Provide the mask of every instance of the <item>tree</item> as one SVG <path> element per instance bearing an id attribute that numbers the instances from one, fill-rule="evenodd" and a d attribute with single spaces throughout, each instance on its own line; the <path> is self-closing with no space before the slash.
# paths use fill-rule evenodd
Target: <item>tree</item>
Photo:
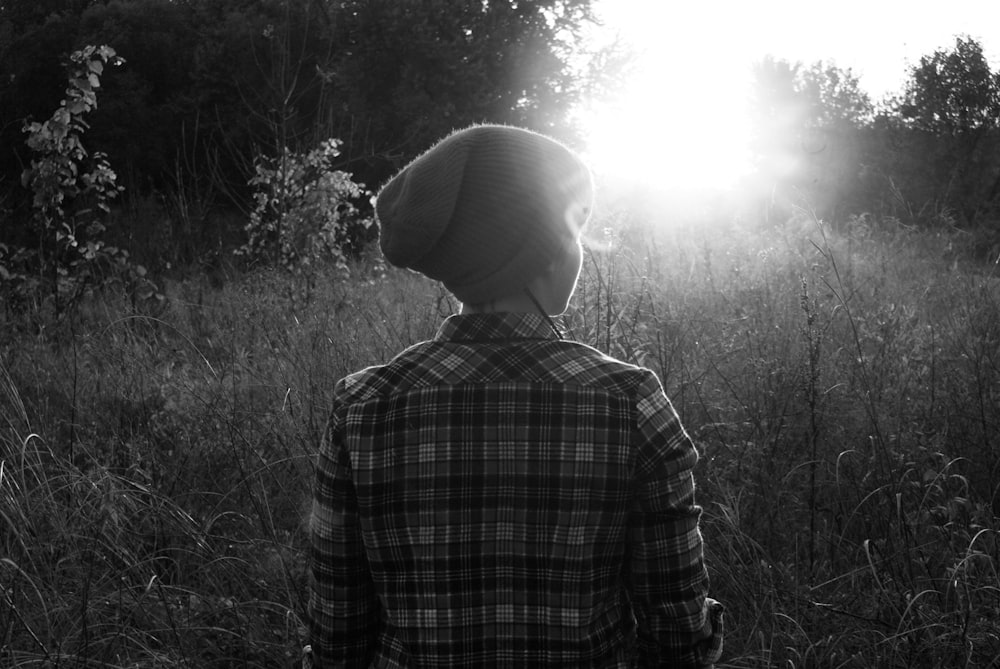
<path id="1" fill-rule="evenodd" d="M 84 117 L 97 108 L 97 93 L 106 65 L 117 65 L 120 61 L 111 47 L 90 45 L 71 54 L 67 67 L 69 83 L 59 107 L 47 121 L 27 123 L 22 130 L 28 135 L 27 144 L 34 156 L 22 176 L 22 182 L 33 194 L 35 243 L 29 248 L 0 247 L 0 286 L 8 299 L 23 301 L 38 299 L 50 301 L 58 317 L 89 288 L 102 286 L 117 274 L 140 279 L 146 270 L 130 266 L 126 253 L 105 243 L 103 219 L 110 211 L 109 203 L 122 191 L 104 153 L 85 149 L 81 138 L 89 126 Z"/>
<path id="2" fill-rule="evenodd" d="M 895 149 L 900 161 L 919 161 L 924 169 L 903 185 L 904 196 L 910 200 L 923 199 L 934 212 L 954 211 L 965 221 L 973 221 L 983 212 L 995 207 L 1000 195 L 1000 72 L 992 72 L 980 44 L 970 37 L 957 37 L 953 49 L 939 50 L 921 58 L 919 64 L 911 68 L 902 98 L 894 104 L 899 122 L 894 130 L 898 139 Z M 924 203 L 919 209 L 928 209 Z"/>
<path id="3" fill-rule="evenodd" d="M 832 64 L 818 61 L 809 68 L 800 72 L 798 87 L 805 99 L 808 111 L 808 126 L 816 128 L 856 128 L 863 127 L 871 121 L 873 113 L 873 105 L 867 93 L 861 89 L 859 80 L 850 69 L 844 70 Z"/>
<path id="4" fill-rule="evenodd" d="M 4 147 L 0 157 L 0 201 L 7 197 L 15 215 L 25 221 L 31 214 L 31 196 L 27 191 L 18 187 L 21 171 L 30 158 L 30 152 L 24 142 L 21 130 L 25 119 L 47 117 L 64 92 L 66 78 L 62 60 L 73 50 L 72 39 L 76 19 L 55 0 L 43 0 L 36 3 L 29 0 L 8 1 L 0 12 L 0 146 Z M 3 226 L 0 230 L 0 241 L 19 243 L 24 240 L 23 230 L 11 230 L 12 226 Z"/>
<path id="5" fill-rule="evenodd" d="M 81 14 L 77 28 L 77 39 L 86 43 L 109 43 L 128 61 L 108 84 L 103 93 L 100 113 L 95 116 L 92 131 L 93 141 L 100 141 L 112 161 L 122 172 L 123 184 L 128 192 L 137 196 L 164 189 L 173 166 L 182 124 L 195 113 L 195 105 L 190 97 L 199 37 L 197 27 L 190 14 L 183 6 L 161 0 L 111 0 L 107 3 L 93 5 Z"/>
<path id="6" fill-rule="evenodd" d="M 14 208 L 19 231 L 30 214 L 30 200 L 16 186 L 21 168 L 30 159 L 18 131 L 24 119 L 44 118 L 62 93 L 60 58 L 88 43 L 109 44 L 129 62 L 102 91 L 102 107 L 89 118 L 88 145 L 107 152 L 110 162 L 119 167 L 128 198 L 178 199 L 169 193 L 185 184 L 211 184 L 226 206 L 242 206 L 244 215 L 252 208 L 250 181 L 259 158 L 291 152 L 306 154 L 328 138 L 341 139 L 338 167 L 375 187 L 405 162 L 452 129 L 475 122 L 511 122 L 574 140 L 569 112 L 583 94 L 609 80 L 607 54 L 584 54 L 583 35 L 592 22 L 591 0 L 406 0 L 75 0 L 71 2 L 9 0 L 0 6 L 0 140 L 16 149 L 0 157 L 0 191 L 16 192 L 12 201 L 0 193 L 0 206 Z M 199 226 L 181 225 L 165 241 L 196 230 L 200 247 L 223 236 Z M 1 37 L 7 34 L 16 36 L 8 45 Z"/>
<path id="7" fill-rule="evenodd" d="M 455 3 L 448 0 L 426 0 L 402 3 L 392 0 L 356 0 L 339 3 L 331 17 L 337 44 L 343 45 L 329 73 L 345 106 L 339 129 L 356 156 L 370 156 L 364 181 L 377 184 L 387 172 L 454 128 L 480 121 L 512 123 L 572 139 L 566 118 L 587 84 L 572 58 L 581 52 L 582 30 L 593 20 L 590 0 L 539 0 L 531 3 L 506 0 Z"/>
<path id="8" fill-rule="evenodd" d="M 996 127 L 1000 121 L 1000 72 L 993 73 L 979 43 L 968 37 L 958 37 L 953 50 L 936 50 L 932 55 L 921 57 L 919 64 L 911 68 L 903 99 L 898 106 L 899 114 L 917 128 L 939 134 L 953 135 Z"/>
<path id="9" fill-rule="evenodd" d="M 754 66 L 751 105 L 753 135 L 751 146 L 760 186 L 770 199 L 784 208 L 789 202 L 808 206 L 823 218 L 838 218 L 848 213 L 857 190 L 860 169 L 859 132 L 871 121 L 873 105 L 852 71 L 818 61 L 808 67 L 768 56 Z"/>

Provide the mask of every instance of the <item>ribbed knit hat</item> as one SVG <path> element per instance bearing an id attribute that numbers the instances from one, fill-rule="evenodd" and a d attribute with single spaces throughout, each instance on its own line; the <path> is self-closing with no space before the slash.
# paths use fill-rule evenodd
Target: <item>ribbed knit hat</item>
<path id="1" fill-rule="evenodd" d="M 590 171 L 576 154 L 559 142 L 535 132 L 509 126 L 478 125 L 454 132 L 427 150 L 394 176 L 377 195 L 375 209 L 380 231 L 380 246 L 387 261 L 396 266 L 413 269 L 443 283 L 458 299 L 467 304 L 481 303 L 518 292 L 565 252 L 570 242 L 577 240 L 592 205 L 593 185 Z"/>

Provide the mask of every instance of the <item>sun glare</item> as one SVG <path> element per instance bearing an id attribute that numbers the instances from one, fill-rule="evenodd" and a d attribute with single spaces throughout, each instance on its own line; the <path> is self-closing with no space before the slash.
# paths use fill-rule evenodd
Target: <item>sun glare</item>
<path id="1" fill-rule="evenodd" d="M 621 96 L 608 103 L 593 106 L 580 115 L 587 138 L 587 158 L 603 178 L 656 190 L 681 191 L 726 189 L 734 185 L 748 170 L 746 93 L 749 80 L 749 64 L 725 49 L 723 39 L 679 18 L 674 3 L 615 2 L 604 2 L 606 28 L 617 31 L 635 48 L 638 57 L 630 79 L 623 84 Z"/>
<path id="2" fill-rule="evenodd" d="M 954 45 L 954 35 L 967 34 L 984 39 L 994 61 L 998 56 L 995 37 L 996 0 L 970 0 L 945 13 L 916 12 L 903 0 L 873 3 L 868 0 L 842 0 L 836 9 L 796 0 L 720 0 L 716 2 L 669 2 L 665 0 L 595 0 L 595 10 L 606 34 L 616 34 L 635 49 L 639 56 L 632 76 L 624 84 L 618 100 L 580 112 L 580 120 L 588 138 L 590 163 L 602 177 L 661 191 L 696 191 L 730 189 L 749 168 L 747 141 L 750 129 L 746 100 L 753 62 L 768 54 L 794 62 L 810 63 L 820 60 L 852 69 L 861 79 L 862 87 L 877 99 L 900 90 L 909 65 L 935 49 Z"/>

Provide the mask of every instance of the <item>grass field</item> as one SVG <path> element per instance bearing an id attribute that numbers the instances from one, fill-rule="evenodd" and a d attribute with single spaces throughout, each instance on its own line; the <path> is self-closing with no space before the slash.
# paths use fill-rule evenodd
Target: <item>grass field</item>
<path id="1" fill-rule="evenodd" d="M 591 224 L 599 242 L 587 257 L 580 288 L 565 323 L 573 337 L 656 371 L 703 454 L 697 475 L 713 594 L 728 606 L 725 667 L 988 667 L 1000 664 L 1000 272 L 973 259 L 969 237 L 956 231 L 922 232 L 863 216 L 833 231 L 802 214 L 775 226 L 693 223 L 661 227 L 656 216 L 617 212 Z M 139 306 L 112 294 L 89 298 L 69 317 L 57 319 L 43 309 L 3 316 L 0 350 L 0 665 L 12 667 L 293 667 L 305 637 L 307 515 L 313 464 L 336 379 L 353 370 L 386 360 L 403 347 L 430 336 L 455 306 L 440 289 L 414 275 L 360 260 L 348 279 L 335 275 L 297 278 L 267 271 L 211 282 L 205 277 L 162 281 L 164 299 Z"/>

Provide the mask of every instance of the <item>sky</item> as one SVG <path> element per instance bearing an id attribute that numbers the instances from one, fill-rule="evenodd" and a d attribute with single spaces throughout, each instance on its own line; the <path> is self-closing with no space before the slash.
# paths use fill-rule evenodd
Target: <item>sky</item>
<path id="1" fill-rule="evenodd" d="M 852 71 L 875 103 L 902 89 L 910 66 L 918 64 L 921 56 L 953 47 L 957 35 L 967 35 L 979 41 L 994 71 L 1000 69 L 1000 0 L 954 0 L 934 3 L 923 0 L 846 0 L 819 2 L 795 0 L 598 0 L 596 7 L 606 29 L 631 43 L 639 54 L 635 74 L 616 103 L 592 111 L 585 122 L 591 139 L 589 156 L 595 167 L 660 183 L 691 187 L 733 180 L 747 168 L 743 141 L 748 127 L 741 111 L 751 64 L 766 55 L 809 65 L 819 59 Z"/>
<path id="2" fill-rule="evenodd" d="M 600 0 L 597 6 L 609 28 L 618 27 L 623 35 L 648 48 L 652 57 L 696 56 L 710 49 L 734 63 L 751 61 L 766 53 L 802 62 L 833 60 L 841 67 L 852 67 L 861 77 L 863 86 L 875 97 L 898 87 L 906 73 L 908 64 L 916 64 L 921 56 L 953 45 L 956 34 L 966 34 L 980 41 L 993 65 L 1000 65 L 1000 3 L 995 0 L 953 0 L 949 2 L 918 0 L 846 0 L 819 2 L 800 0 L 689 0 L 685 2 L 666 0 Z"/>

